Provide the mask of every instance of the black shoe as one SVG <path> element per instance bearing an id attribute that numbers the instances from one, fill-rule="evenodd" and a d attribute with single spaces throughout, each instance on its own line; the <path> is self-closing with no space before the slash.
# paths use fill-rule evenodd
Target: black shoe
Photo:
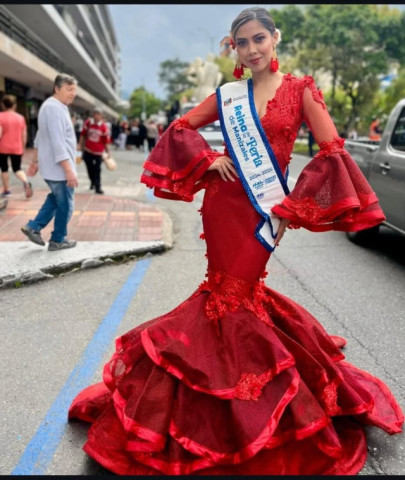
<path id="1" fill-rule="evenodd" d="M 104 191 L 102 189 L 98 189 L 94 192 L 97 194 L 104 194 Z"/>
<path id="2" fill-rule="evenodd" d="M 94 190 L 95 189 L 95 185 L 93 184 L 90 185 L 90 190 Z"/>
<path id="3" fill-rule="evenodd" d="M 48 247 L 49 252 L 50 251 L 55 251 L 63 249 L 72 248 L 76 246 L 77 242 L 74 240 L 69 240 L 65 239 L 64 241 L 60 242 L 56 242 L 52 240 L 50 240 Z"/>
<path id="4" fill-rule="evenodd" d="M 21 227 L 21 231 L 27 236 L 30 241 L 39 245 L 44 246 L 45 242 L 43 240 L 39 231 L 34 231 L 31 227 L 27 226 Z"/>

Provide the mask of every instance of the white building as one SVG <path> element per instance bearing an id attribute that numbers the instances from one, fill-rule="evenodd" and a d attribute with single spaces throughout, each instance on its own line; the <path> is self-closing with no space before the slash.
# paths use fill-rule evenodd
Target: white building
<path id="1" fill-rule="evenodd" d="M 102 108 L 108 120 L 117 119 L 119 115 L 115 108 L 121 103 L 120 94 L 120 67 L 119 48 L 107 4 L 1 4 L 0 9 L 0 99 L 5 94 L 12 94 L 17 97 L 18 111 L 25 116 L 29 127 L 29 144 L 36 130 L 36 118 L 40 104 L 52 93 L 53 82 L 57 74 L 61 72 L 72 74 L 79 82 L 77 97 L 70 108 L 72 112 L 87 116 L 95 105 Z"/>

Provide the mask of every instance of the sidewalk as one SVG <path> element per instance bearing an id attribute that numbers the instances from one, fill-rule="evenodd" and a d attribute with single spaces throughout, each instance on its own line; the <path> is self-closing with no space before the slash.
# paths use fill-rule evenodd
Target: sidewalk
<path id="1" fill-rule="evenodd" d="M 35 188 L 33 197 L 27 201 L 19 187 L 9 200 L 7 208 L 0 210 L 0 288 L 36 281 L 70 269 L 95 267 L 119 257 L 162 251 L 172 246 L 170 218 L 156 206 L 120 197 L 87 193 L 75 193 L 75 210 L 68 226 L 68 237 L 78 241 L 76 248 L 52 252 L 47 251 L 47 245 L 42 247 L 29 241 L 20 229 L 30 219 L 34 218 L 50 190 Z M 43 240 L 48 243 L 53 227 L 53 220 L 42 232 Z"/>

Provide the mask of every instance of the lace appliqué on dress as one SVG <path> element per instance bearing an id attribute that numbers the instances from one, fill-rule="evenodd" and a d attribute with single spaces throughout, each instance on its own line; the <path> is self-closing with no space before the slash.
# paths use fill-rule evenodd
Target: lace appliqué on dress
<path id="1" fill-rule="evenodd" d="M 323 109 L 325 110 L 326 109 L 326 105 L 324 99 L 322 91 L 317 87 L 313 78 L 314 77 L 308 76 L 304 76 L 303 79 L 304 85 L 309 88 L 312 94 L 313 99 L 317 102 L 321 104 Z"/>
<path id="2" fill-rule="evenodd" d="M 325 157 L 336 153 L 341 154 L 345 152 L 344 147 L 345 139 L 340 137 L 336 137 L 331 141 L 324 141 L 319 144 L 320 151 L 316 154 L 314 158 L 323 157 Z"/>
<path id="3" fill-rule="evenodd" d="M 242 400 L 252 400 L 257 401 L 260 396 L 262 392 L 263 387 L 268 383 L 271 378 L 272 374 L 271 372 L 266 372 L 260 375 L 257 375 L 253 373 L 243 373 L 235 388 L 235 398 Z"/>
<path id="4" fill-rule="evenodd" d="M 336 383 L 329 383 L 325 388 L 321 397 L 321 401 L 323 405 L 325 412 L 329 417 L 337 414 L 341 411 L 337 404 L 338 395 L 337 394 L 337 387 Z"/>
<path id="5" fill-rule="evenodd" d="M 206 275 L 209 278 L 201 284 L 196 293 L 206 292 L 210 292 L 205 305 L 205 311 L 208 318 L 212 321 L 215 326 L 217 335 L 220 335 L 220 329 L 219 320 L 225 316 L 227 312 L 234 312 L 242 305 L 248 310 L 255 314 L 260 320 L 269 325 L 273 325 L 268 314 L 266 307 L 271 301 L 265 290 L 265 285 L 263 281 L 251 283 L 240 278 L 233 277 L 223 272 L 215 272 L 209 271 Z"/>

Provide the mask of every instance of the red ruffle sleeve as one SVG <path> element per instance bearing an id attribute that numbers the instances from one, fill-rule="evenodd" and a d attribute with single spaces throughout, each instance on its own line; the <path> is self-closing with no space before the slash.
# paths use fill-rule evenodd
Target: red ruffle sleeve
<path id="1" fill-rule="evenodd" d="M 141 182 L 154 189 L 155 196 L 170 199 L 188 201 L 192 201 L 195 193 L 205 186 L 202 177 L 216 158 L 224 154 L 213 150 L 196 129 L 217 119 L 215 93 L 198 106 L 179 119 L 171 123 L 154 148 L 143 165 L 144 171 L 141 177 Z"/>
<path id="2" fill-rule="evenodd" d="M 306 77 L 306 84 L 303 94 L 303 111 L 305 120 L 312 132 L 320 148 L 319 152 L 302 171 L 293 190 L 281 203 L 272 208 L 272 212 L 279 216 L 291 220 L 290 227 L 295 228 L 303 227 L 311 231 L 326 231 L 330 230 L 351 231 L 356 231 L 375 226 L 385 220 L 385 216 L 379 205 L 377 197 L 362 172 L 349 154 L 344 148 L 344 139 L 339 137 L 334 124 L 327 110 L 321 94 L 311 77 Z"/>

